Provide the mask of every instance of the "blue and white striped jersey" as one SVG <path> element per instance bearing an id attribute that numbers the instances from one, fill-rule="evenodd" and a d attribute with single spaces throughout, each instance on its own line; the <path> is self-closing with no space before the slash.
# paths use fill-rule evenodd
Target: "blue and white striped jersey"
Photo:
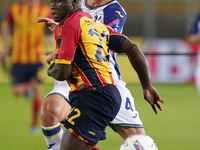
<path id="1" fill-rule="evenodd" d="M 95 19 L 100 21 L 106 25 L 111 27 L 114 30 L 121 33 L 123 29 L 123 26 L 126 20 L 126 13 L 122 6 L 115 0 L 113 0 L 103 5 L 95 7 L 90 7 L 87 2 L 87 0 L 82 0 L 81 3 L 83 11 L 88 13 Z M 117 79 L 121 80 L 120 72 L 119 69 L 118 65 L 116 61 L 116 53 L 115 53 L 111 51 L 109 53 L 109 65 L 114 79 L 117 80 Z"/>

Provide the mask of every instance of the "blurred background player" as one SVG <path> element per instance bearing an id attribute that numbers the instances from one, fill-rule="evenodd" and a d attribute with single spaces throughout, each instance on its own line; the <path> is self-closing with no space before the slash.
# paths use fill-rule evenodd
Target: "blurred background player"
<path id="1" fill-rule="evenodd" d="M 55 81 L 54 88 L 45 98 L 41 112 L 42 128 L 45 140 L 50 150 L 55 148 L 59 149 L 59 144 L 62 137 L 63 131 L 60 126 L 60 122 L 68 115 L 70 110 L 70 106 L 66 103 L 66 99 L 68 101 L 68 91 L 70 90 L 66 82 Z M 109 51 L 109 63 L 114 79 L 122 97 L 122 104 L 119 112 L 115 119 L 111 123 L 112 128 L 117 132 L 118 132 L 123 139 L 133 134 L 145 134 L 144 128 L 142 123 L 139 117 L 139 113 L 136 110 L 134 104 L 134 100 L 130 92 L 126 87 L 126 83 L 121 80 L 120 71 L 115 59 L 117 54 L 111 51 Z M 82 0 L 82 5 L 83 11 L 87 12 L 91 14 L 93 18 L 99 20 L 112 28 L 116 31 L 121 32 L 126 19 L 126 13 L 122 7 L 117 1 L 113 0 L 112 1 L 108 0 L 101 0 L 97 1 L 95 0 L 87 0 L 89 1 Z M 48 63 L 54 58 L 49 55 L 46 59 Z M 50 28 L 54 26 L 53 24 L 50 24 L 50 19 L 48 24 Z M 44 22 L 49 21 L 43 20 Z M 56 143 L 53 145 L 51 144 Z"/>
<path id="2" fill-rule="evenodd" d="M 45 24 L 37 24 L 37 19 L 42 16 L 44 17 L 52 18 L 50 6 L 40 2 L 40 0 L 23 0 L 25 1 L 16 2 L 12 4 L 9 8 L 6 16 L 2 23 L 2 31 L 1 29 L 2 35 L 2 50 L 0 56 L 0 62 L 4 59 L 7 54 L 11 54 L 11 61 L 12 67 L 11 72 L 13 92 L 16 95 L 26 94 L 30 87 L 33 91 L 32 100 L 32 105 L 33 117 L 31 125 L 31 131 L 34 133 L 38 131 L 37 129 L 38 121 L 38 117 L 40 113 L 40 107 L 42 103 L 42 95 L 41 78 L 38 72 L 42 71 L 44 58 L 44 44 Z M 13 32 L 12 37 L 11 52 L 10 50 L 10 46 L 8 43 L 8 39 L 10 34 L 11 28 Z M 53 34 L 48 37 L 53 39 Z"/>
<path id="3" fill-rule="evenodd" d="M 195 44 L 199 43 L 200 45 L 200 13 L 196 15 L 195 19 L 194 19 L 190 29 L 188 38 L 189 42 L 193 43 L 191 44 Z M 200 46 L 199 48 L 197 58 L 196 66 L 195 71 L 195 81 L 197 90 L 200 96 Z"/>

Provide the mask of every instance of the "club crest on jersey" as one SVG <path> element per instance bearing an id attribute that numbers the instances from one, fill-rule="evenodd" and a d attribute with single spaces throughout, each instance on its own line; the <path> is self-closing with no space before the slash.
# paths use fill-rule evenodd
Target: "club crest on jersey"
<path id="1" fill-rule="evenodd" d="M 59 54 L 64 54 L 64 50 L 62 48 L 58 48 L 60 49 L 58 50 Z"/>
<path id="2" fill-rule="evenodd" d="M 62 36 L 62 28 L 58 28 L 57 36 L 59 37 Z"/>
<path id="3" fill-rule="evenodd" d="M 145 149 L 141 146 L 143 145 L 139 145 L 141 144 L 136 140 L 133 145 L 134 145 L 135 149 L 138 150 L 143 150 Z"/>

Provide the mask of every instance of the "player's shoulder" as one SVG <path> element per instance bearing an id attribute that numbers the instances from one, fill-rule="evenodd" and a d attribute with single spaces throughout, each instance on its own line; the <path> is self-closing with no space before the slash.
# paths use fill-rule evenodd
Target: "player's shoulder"
<path id="1" fill-rule="evenodd" d="M 8 11 L 9 12 L 13 15 L 14 14 L 16 9 L 22 10 L 24 8 L 25 4 L 23 1 L 17 1 L 19 2 L 14 2 L 9 6 Z"/>
<path id="2" fill-rule="evenodd" d="M 25 3 L 21 1 L 17 2 L 13 2 L 10 6 L 10 8 L 19 7 L 21 7 L 25 5 Z"/>
<path id="3" fill-rule="evenodd" d="M 119 4 L 120 3 L 115 0 L 111 1 L 113 2 L 108 3 L 104 10 L 106 11 L 107 9 L 107 11 L 111 10 L 112 11 L 113 10 L 123 12 L 125 13 L 125 11 L 123 7 Z"/>

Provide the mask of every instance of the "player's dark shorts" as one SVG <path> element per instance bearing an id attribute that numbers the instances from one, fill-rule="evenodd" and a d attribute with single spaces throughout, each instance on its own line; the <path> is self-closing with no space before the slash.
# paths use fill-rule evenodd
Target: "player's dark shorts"
<path id="1" fill-rule="evenodd" d="M 119 110 L 121 103 L 121 97 L 118 90 L 115 86 L 111 85 L 105 85 L 107 86 L 102 87 L 104 86 L 99 87 L 95 90 L 86 89 L 84 90 L 71 92 L 69 96 L 71 107 L 72 105 L 72 110 L 68 117 L 68 118 L 65 122 L 65 126 L 72 134 L 76 136 L 80 139 L 89 144 L 94 146 L 98 143 L 99 139 L 103 136 L 106 126 L 108 126 L 110 122 L 114 119 Z"/>
<path id="2" fill-rule="evenodd" d="M 43 64 L 42 63 L 39 63 L 35 64 L 14 64 L 12 67 L 11 73 L 13 85 L 14 84 L 24 83 L 30 81 L 31 79 L 35 79 L 39 81 L 40 83 L 41 81 L 41 79 L 39 75 L 38 76 L 39 70 L 40 72 L 43 68 Z"/>

